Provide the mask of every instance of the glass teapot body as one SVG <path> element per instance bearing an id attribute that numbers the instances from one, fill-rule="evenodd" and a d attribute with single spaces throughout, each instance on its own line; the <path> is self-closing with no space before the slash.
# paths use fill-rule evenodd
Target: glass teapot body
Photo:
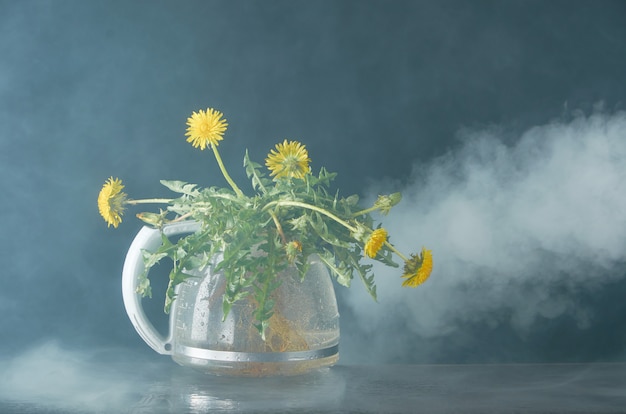
<path id="1" fill-rule="evenodd" d="M 134 327 L 147 344 L 159 353 L 169 355 L 179 364 L 217 375 L 263 376 L 270 375 L 293 375 L 332 365 L 338 360 L 339 318 L 333 285 L 327 269 L 315 255 L 309 257 L 310 268 L 302 281 L 295 269 L 287 269 L 278 276 L 282 284 L 273 292 L 274 310 L 263 340 L 254 325 L 254 315 L 255 305 L 251 295 L 233 304 L 228 315 L 224 318 L 222 298 L 226 285 L 226 280 L 220 272 L 213 272 L 210 266 L 205 270 L 191 272 L 189 278 L 177 286 L 176 295 L 170 314 L 169 333 L 165 338 L 156 330 L 143 311 L 140 297 L 136 292 L 138 276 L 144 271 L 142 250 L 155 250 L 161 242 L 160 230 L 144 227 L 137 235 L 128 252 L 123 271 L 123 294 L 126 311 Z M 181 222 L 163 227 L 162 231 L 168 236 L 193 232 L 198 229 L 198 224 L 193 222 Z"/>

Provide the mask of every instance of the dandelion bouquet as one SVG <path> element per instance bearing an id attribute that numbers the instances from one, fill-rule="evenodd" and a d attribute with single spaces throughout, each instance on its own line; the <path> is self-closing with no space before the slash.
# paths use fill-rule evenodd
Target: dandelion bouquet
<path id="1" fill-rule="evenodd" d="M 393 256 L 397 256 L 404 262 L 402 286 L 417 287 L 429 277 L 433 264 L 431 251 L 423 248 L 419 254 L 404 255 L 389 242 L 387 232 L 379 223 L 376 227 L 371 213 L 378 212 L 385 216 L 401 199 L 401 193 L 380 195 L 370 208 L 360 207 L 358 196 L 341 197 L 337 191 L 331 192 L 331 183 L 336 175 L 322 167 L 315 176 L 309 165 L 311 161 L 305 146 L 299 142 L 285 140 L 270 151 L 265 161 L 269 178 L 261 165 L 252 161 L 246 151 L 242 164 L 251 183 L 251 194 L 245 194 L 229 175 L 218 150 L 228 125 L 221 112 L 210 109 L 194 112 L 187 120 L 187 142 L 199 150 L 211 149 L 229 187 L 202 187 L 182 181 L 160 181 L 177 197 L 134 200 L 127 197 L 121 179 L 110 177 L 99 192 L 98 205 L 100 213 L 109 226 L 118 227 L 127 205 L 153 203 L 166 205 L 157 212 L 142 212 L 136 216 L 154 228 L 162 228 L 169 223 L 192 220 L 200 223 L 200 230 L 172 242 L 163 233 L 161 246 L 154 252 L 144 252 L 145 271 L 138 284 L 137 293 L 147 297 L 152 295 L 148 273 L 151 267 L 167 257 L 174 263 L 166 293 L 164 310 L 167 314 L 176 296 L 176 286 L 188 278 L 191 270 L 214 265 L 214 271 L 222 271 L 227 281 L 227 288 L 222 298 L 224 319 L 234 303 L 252 295 L 256 307 L 254 324 L 263 338 L 273 312 L 272 291 L 278 287 L 277 275 L 288 267 L 295 267 L 303 278 L 307 271 L 309 255 L 316 254 L 339 284 L 349 287 L 354 276 L 358 275 L 370 295 L 376 300 L 376 287 L 370 259 L 398 268 Z"/>

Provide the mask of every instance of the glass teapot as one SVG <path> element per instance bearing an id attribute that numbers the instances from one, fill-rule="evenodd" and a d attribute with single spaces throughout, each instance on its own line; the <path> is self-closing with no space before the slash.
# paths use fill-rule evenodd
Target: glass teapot
<path id="1" fill-rule="evenodd" d="M 281 284 L 274 293 L 274 311 L 264 341 L 253 324 L 254 303 L 245 299 L 235 303 L 223 322 L 222 295 L 225 288 L 225 279 L 220 272 L 213 272 L 210 265 L 206 270 L 189 272 L 190 277 L 177 286 L 175 299 L 170 312 L 168 336 L 163 337 L 147 317 L 142 307 L 141 297 L 136 291 L 138 278 L 144 271 L 142 250 L 155 251 L 161 243 L 161 230 L 167 237 L 192 233 L 199 229 L 199 223 L 188 221 L 166 225 L 162 230 L 144 227 L 138 232 L 129 249 L 124 263 L 122 279 L 122 290 L 125 309 L 135 329 L 146 343 L 159 354 L 170 355 L 175 362 L 209 373 L 220 375 L 258 376 L 275 375 L 293 375 L 332 365 L 338 360 L 339 318 L 333 284 L 327 269 L 315 254 L 309 257 L 310 269 L 302 281 L 295 269 L 288 269 L 279 275 Z"/>

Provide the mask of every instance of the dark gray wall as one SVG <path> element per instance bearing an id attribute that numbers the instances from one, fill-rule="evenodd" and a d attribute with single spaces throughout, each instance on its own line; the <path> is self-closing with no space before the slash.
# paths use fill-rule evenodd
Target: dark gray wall
<path id="1" fill-rule="evenodd" d="M 192 110 L 214 106 L 224 112 L 231 126 L 220 149 L 234 179 L 243 184 L 246 178 L 240 166 L 245 147 L 260 161 L 275 143 L 287 138 L 305 141 L 316 169 L 322 166 L 339 173 L 338 183 L 343 193 L 374 197 L 381 186 L 407 194 L 397 213 L 383 220 L 405 252 L 426 245 L 435 251 L 435 270 L 431 281 L 418 290 L 400 290 L 396 272 L 379 272 L 380 304 L 370 303 L 358 283 L 349 291 L 338 287 L 342 319 L 342 360 L 346 362 L 482 362 L 623 360 L 626 343 L 625 273 L 626 221 L 626 123 L 623 109 L 626 90 L 626 3 L 617 1 L 237 1 L 6 1 L 0 1 L 0 189 L 4 226 L 0 248 L 0 317 L 1 349 L 10 354 L 53 338 L 68 346 L 128 346 L 149 351 L 135 333 L 122 308 L 119 277 L 125 252 L 140 224 L 131 210 L 118 230 L 106 229 L 94 202 L 106 177 L 121 176 L 132 198 L 166 195 L 158 179 L 180 179 L 206 185 L 223 185 L 210 154 L 195 150 L 184 141 L 185 120 Z M 158 312 L 160 299 L 147 306 Z"/>

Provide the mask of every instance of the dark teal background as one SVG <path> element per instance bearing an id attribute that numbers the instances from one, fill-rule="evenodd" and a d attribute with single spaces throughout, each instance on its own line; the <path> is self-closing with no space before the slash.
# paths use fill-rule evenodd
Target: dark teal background
<path id="1" fill-rule="evenodd" d="M 120 275 L 125 252 L 140 224 L 130 209 L 119 229 L 107 229 L 96 208 L 97 193 L 108 176 L 121 177 L 133 199 L 167 195 L 158 179 L 178 179 L 206 185 L 224 185 L 210 153 L 193 149 L 184 139 L 186 117 L 194 110 L 210 107 L 223 111 L 230 125 L 220 150 L 233 178 L 244 187 L 245 177 L 241 164 L 245 147 L 259 163 L 274 144 L 288 137 L 306 143 L 315 170 L 322 166 L 339 173 L 337 184 L 343 193 L 367 195 L 384 179 L 395 190 L 406 186 L 413 171 L 464 145 L 463 128 L 486 130 L 495 126 L 506 129 L 501 142 L 512 146 L 521 132 L 570 114 L 620 113 L 626 96 L 626 3 L 619 1 L 170 1 L 0 1 L 0 194 L 3 229 L 0 241 L 0 348 L 7 356 L 54 338 L 67 347 L 125 346 L 149 351 L 126 318 L 121 300 Z M 571 301 L 591 311 L 590 323 L 581 328 L 566 312 L 534 321 L 533 328 L 521 334 L 502 317 L 511 309 L 490 309 L 491 319 L 480 313 L 439 336 L 424 336 L 406 329 L 412 318 L 390 318 L 379 331 L 365 330 L 345 298 L 352 292 L 337 288 L 342 316 L 342 361 L 419 363 L 623 360 L 626 347 L 626 282 L 623 256 L 601 268 L 609 281 L 587 289 L 584 283 L 566 291 Z M 158 312 L 160 297 L 149 306 Z M 447 258 L 436 255 L 436 266 Z M 418 235 L 417 245 L 429 243 Z M 434 273 L 443 280 L 454 276 Z"/>

